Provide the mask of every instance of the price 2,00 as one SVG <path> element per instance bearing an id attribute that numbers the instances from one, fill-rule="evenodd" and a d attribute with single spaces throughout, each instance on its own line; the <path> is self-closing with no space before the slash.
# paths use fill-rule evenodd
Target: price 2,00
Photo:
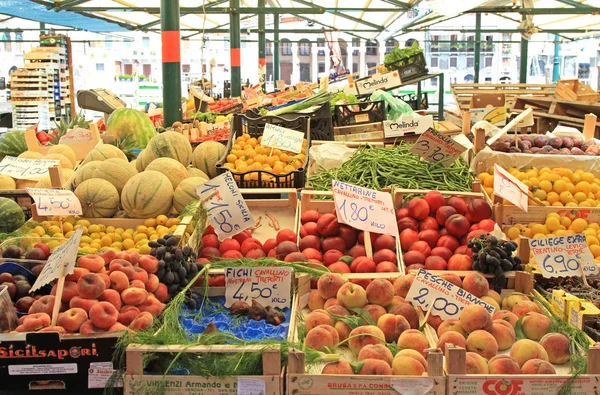
<path id="1" fill-rule="evenodd" d="M 549 254 L 548 253 L 541 263 L 545 271 L 551 274 L 558 274 L 570 272 L 579 272 L 580 267 L 581 254 L 576 254 L 574 258 L 567 259 L 564 255 L 557 255 L 553 256 Z"/>
<path id="2" fill-rule="evenodd" d="M 447 316 L 453 317 L 457 315 L 461 311 L 463 307 L 459 307 L 458 305 L 440 297 L 436 298 L 432 303 L 428 300 L 429 290 L 428 288 L 420 288 L 419 291 L 419 295 L 414 297 L 414 298 L 421 306 L 424 310 L 432 309 L 432 314 L 436 315 L 436 312 L 443 312 Z"/>

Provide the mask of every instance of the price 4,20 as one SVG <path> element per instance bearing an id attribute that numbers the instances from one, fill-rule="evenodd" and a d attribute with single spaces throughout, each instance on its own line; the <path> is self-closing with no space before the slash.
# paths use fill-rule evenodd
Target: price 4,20
<path id="1" fill-rule="evenodd" d="M 548 253 L 544 258 L 542 262 L 542 266 L 545 271 L 551 274 L 560 274 L 570 272 L 580 272 L 580 267 L 581 255 L 577 254 L 572 258 L 568 259 L 563 255 L 557 255 L 553 256 Z"/>
<path id="2" fill-rule="evenodd" d="M 267 286 L 263 288 L 259 287 L 257 282 L 252 282 L 250 291 L 251 295 L 244 295 L 243 290 L 245 284 L 247 283 L 242 283 L 233 295 L 233 299 L 248 301 L 250 299 L 254 300 L 259 298 L 266 299 L 270 298 L 273 294 L 273 289 L 277 289 L 279 285 L 275 284 L 271 286 Z"/>

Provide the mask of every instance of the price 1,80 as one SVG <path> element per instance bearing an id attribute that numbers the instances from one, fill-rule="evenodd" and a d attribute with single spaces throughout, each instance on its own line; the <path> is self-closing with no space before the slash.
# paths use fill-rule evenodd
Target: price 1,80
<path id="1" fill-rule="evenodd" d="M 345 221 L 351 220 L 352 221 L 357 221 L 366 222 L 369 217 L 369 211 L 373 211 L 375 209 L 372 205 L 360 207 L 357 203 L 353 202 L 347 205 L 347 199 L 344 199 L 338 208 L 339 212 L 343 215 Z M 350 216 L 348 218 L 348 211 Z"/>
<path id="2" fill-rule="evenodd" d="M 547 273 L 554 274 L 559 274 L 571 272 L 580 272 L 580 266 L 581 254 L 576 254 L 574 258 L 567 259 L 564 255 L 554 255 L 547 254 L 542 262 L 542 266 Z"/>

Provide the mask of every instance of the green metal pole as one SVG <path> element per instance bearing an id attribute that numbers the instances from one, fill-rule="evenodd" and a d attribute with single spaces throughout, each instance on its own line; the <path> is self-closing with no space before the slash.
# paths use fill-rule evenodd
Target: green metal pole
<path id="1" fill-rule="evenodd" d="M 274 32 L 273 51 L 273 73 L 275 82 L 280 79 L 280 49 L 279 30 L 280 14 L 274 14 L 274 23 L 273 28 Z"/>
<path id="2" fill-rule="evenodd" d="M 265 13 L 258 14 L 258 58 L 259 82 L 262 86 L 263 92 L 266 92 L 266 85 L 265 81 L 266 69 L 266 46 L 265 23 Z M 259 0 L 258 5 L 259 8 L 265 8 L 264 0 Z"/>
<path id="3" fill-rule="evenodd" d="M 46 32 L 46 26 L 44 22 L 40 22 L 39 27 L 40 25 L 40 35 L 44 35 Z"/>
<path id="4" fill-rule="evenodd" d="M 557 82 L 560 78 L 560 53 L 561 45 L 559 37 L 556 34 L 554 37 L 554 49 L 553 70 L 553 82 Z"/>
<path id="5" fill-rule="evenodd" d="M 520 61 L 520 75 L 519 79 L 520 83 L 527 83 L 527 76 L 528 72 L 527 68 L 528 64 L 528 41 L 523 37 L 521 38 Z"/>
<path id="6" fill-rule="evenodd" d="M 179 0 L 161 0 L 161 14 L 162 63 L 164 124 L 169 126 L 182 119 L 182 111 L 181 68 L 180 27 Z"/>
<path id="7" fill-rule="evenodd" d="M 477 13 L 476 16 L 475 49 L 474 47 L 475 52 L 474 57 L 474 82 L 479 84 L 480 71 L 481 49 L 481 13 Z"/>
<path id="8" fill-rule="evenodd" d="M 240 26 L 240 0 L 231 0 L 230 3 L 230 51 L 231 73 L 231 97 L 239 97 L 241 94 L 241 60 L 240 45 L 241 41 Z"/>

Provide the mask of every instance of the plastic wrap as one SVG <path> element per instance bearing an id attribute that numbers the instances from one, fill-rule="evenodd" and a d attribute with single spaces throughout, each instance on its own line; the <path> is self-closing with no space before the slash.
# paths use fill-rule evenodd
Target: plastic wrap
<path id="1" fill-rule="evenodd" d="M 328 143 L 310 147 L 311 167 L 318 169 L 322 167 L 328 169 L 339 168 L 346 161 L 352 157 L 356 149 L 347 147 L 347 146 L 341 144 Z"/>
<path id="2" fill-rule="evenodd" d="M 401 100 L 395 97 L 391 93 L 381 90 L 377 90 L 372 93 L 369 100 L 373 102 L 378 101 L 384 101 L 388 107 L 387 118 L 389 120 L 393 120 L 395 121 L 405 115 L 413 115 L 414 111 L 408 104 Z"/>

